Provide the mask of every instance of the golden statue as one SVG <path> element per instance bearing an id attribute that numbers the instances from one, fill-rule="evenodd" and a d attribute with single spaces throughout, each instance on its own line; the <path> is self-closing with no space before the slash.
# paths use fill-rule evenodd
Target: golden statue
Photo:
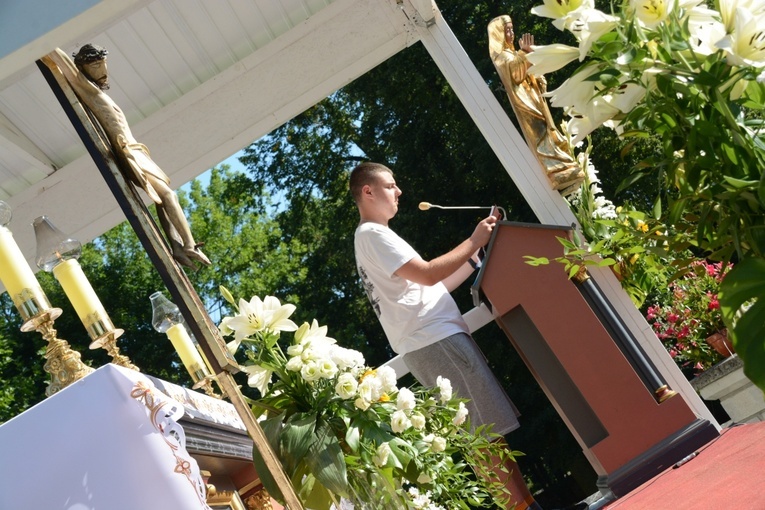
<path id="1" fill-rule="evenodd" d="M 41 59 L 48 65 L 55 63 L 80 100 L 93 114 L 105 133 L 117 158 L 121 160 L 123 169 L 129 169 L 129 175 L 125 176 L 143 189 L 155 203 L 160 223 L 168 239 L 175 259 L 182 265 L 196 269 L 196 261 L 205 265 L 210 265 L 210 261 L 199 249 L 201 245 L 195 242 L 175 192 L 169 186 L 169 178 L 151 158 L 146 146 L 138 142 L 133 136 L 124 113 L 114 101 L 103 91 L 109 89 L 106 61 L 107 50 L 87 43 L 81 48 L 72 61 L 66 53 L 58 49 Z"/>
<path id="2" fill-rule="evenodd" d="M 492 20 L 488 26 L 489 50 L 491 58 L 504 86 L 526 141 L 544 170 L 554 189 L 565 195 L 577 190 L 584 177 L 583 171 L 572 155 L 567 141 L 557 129 L 551 115 L 546 101 L 543 95 L 546 91 L 546 81 L 543 76 L 535 77 L 527 72 L 531 64 L 525 56 L 532 51 L 533 39 L 532 34 L 524 34 L 519 41 L 520 50 L 515 50 L 513 25 L 510 16 L 504 15 Z"/>

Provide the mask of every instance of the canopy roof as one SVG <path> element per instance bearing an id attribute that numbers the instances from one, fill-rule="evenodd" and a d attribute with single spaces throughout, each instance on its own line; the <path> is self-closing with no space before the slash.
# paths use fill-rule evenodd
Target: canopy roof
<path id="1" fill-rule="evenodd" d="M 401 3 L 394 0 L 187 0 L 81 0 L 74 2 L 13 0 L 9 6 L 4 2 L 0 19 L 0 199 L 10 203 L 15 213 L 10 228 L 29 261 L 34 257 L 34 236 L 30 224 L 35 217 L 46 214 L 60 229 L 86 243 L 121 222 L 125 218 L 35 63 L 37 59 L 58 47 L 71 54 L 88 42 L 109 50 L 110 95 L 124 111 L 137 139 L 146 145 L 176 187 L 189 181 L 418 40 Z M 432 19 L 435 6 L 428 1 L 419 6 Z M 407 1 L 410 16 L 415 7 Z"/>

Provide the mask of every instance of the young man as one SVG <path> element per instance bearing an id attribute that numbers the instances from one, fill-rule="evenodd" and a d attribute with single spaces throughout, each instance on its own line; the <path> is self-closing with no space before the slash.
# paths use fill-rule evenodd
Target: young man
<path id="1" fill-rule="evenodd" d="M 436 378 L 440 375 L 449 379 L 457 395 L 471 400 L 467 404 L 472 425 L 494 424 L 494 432 L 504 435 L 518 428 L 517 411 L 490 370 L 483 355 L 473 340 L 456 304 L 449 293 L 463 282 L 473 271 L 470 260 L 477 260 L 477 251 L 487 244 L 497 220 L 491 215 L 478 223 L 472 235 L 447 253 L 429 261 L 423 260 L 412 247 L 389 228 L 388 223 L 398 212 L 398 198 L 402 194 L 390 169 L 382 164 L 367 162 L 357 166 L 350 175 L 350 189 L 360 214 L 360 223 L 355 232 L 355 251 L 357 267 L 367 293 L 393 350 L 403 356 L 403 360 L 413 375 L 421 384 L 431 387 L 436 385 Z M 517 465 L 513 463 L 508 469 L 513 475 L 506 483 L 518 510 L 540 508 L 528 491 Z"/>

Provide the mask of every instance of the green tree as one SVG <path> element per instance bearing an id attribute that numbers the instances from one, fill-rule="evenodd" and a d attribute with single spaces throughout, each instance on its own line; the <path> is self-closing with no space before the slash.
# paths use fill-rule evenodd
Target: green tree
<path id="1" fill-rule="evenodd" d="M 238 295 L 277 295 L 285 301 L 298 301 L 300 283 L 305 273 L 300 262 L 306 249 L 297 242 L 284 241 L 279 227 L 264 211 L 268 198 L 254 195 L 251 180 L 226 168 L 211 170 L 209 185 L 193 182 L 190 193 L 178 193 L 197 238 L 206 240 L 205 251 L 217 262 L 212 266 L 189 275 L 198 293 L 214 315 L 220 307 L 221 300 L 218 286 L 222 284 L 236 291 Z M 126 221 L 85 246 L 80 261 L 84 271 L 116 327 L 126 330 L 116 344 L 143 372 L 171 382 L 190 385 L 191 380 L 166 336 L 155 331 L 151 325 L 152 308 L 149 299 L 151 292 L 165 290 L 162 281 L 130 225 Z M 0 395 L 0 421 L 5 421 L 45 398 L 45 384 L 49 377 L 43 370 L 45 343 L 39 334 L 20 332 L 21 318 L 5 292 L 0 298 L 0 379 L 4 382 Z M 58 283 L 51 274 L 39 271 L 37 277 L 53 306 L 61 308 L 64 313 L 54 322 L 59 338 L 67 340 L 72 348 L 80 352 L 84 362 L 96 369 L 112 360 L 104 350 L 88 350 L 90 339 Z"/>

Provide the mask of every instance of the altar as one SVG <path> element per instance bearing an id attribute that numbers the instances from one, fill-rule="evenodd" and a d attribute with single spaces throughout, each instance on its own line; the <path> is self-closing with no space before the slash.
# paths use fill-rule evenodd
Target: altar
<path id="1" fill-rule="evenodd" d="M 0 426 L 0 509 L 88 510 L 102 509 L 119 510 L 167 510 L 271 508 L 267 506 L 245 506 L 239 493 L 256 489 L 258 477 L 249 461 L 252 445 L 238 416 L 230 403 L 179 387 L 109 363 Z M 219 497 L 207 500 L 207 482 L 212 473 Z"/>

